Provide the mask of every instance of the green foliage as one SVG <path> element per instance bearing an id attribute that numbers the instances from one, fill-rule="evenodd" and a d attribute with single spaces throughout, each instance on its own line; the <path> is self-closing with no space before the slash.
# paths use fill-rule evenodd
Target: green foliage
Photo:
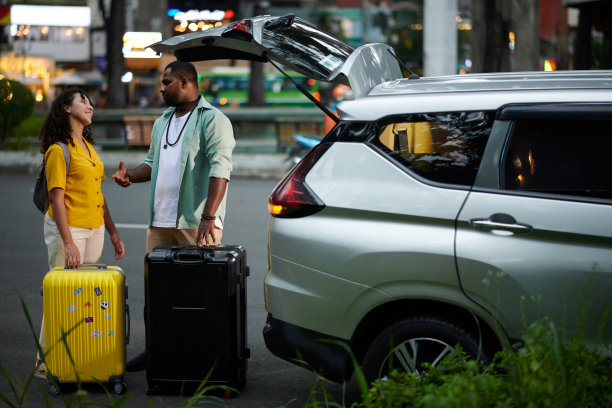
<path id="1" fill-rule="evenodd" d="M 35 102 L 32 94 L 24 85 L 17 81 L 11 80 L 4 77 L 0 81 L 0 148 L 3 148 L 7 138 L 13 129 L 32 114 Z"/>
<path id="2" fill-rule="evenodd" d="M 464 351 L 457 347 L 455 354 L 448 355 L 439 366 L 433 367 L 421 374 L 392 372 L 387 379 L 375 381 L 365 392 L 359 381 L 362 400 L 351 404 L 350 408 L 402 408 L 406 407 L 431 408 L 477 408 L 481 407 L 506 408 L 540 407 L 573 408 L 612 407 L 612 363 L 610 346 L 589 348 L 579 336 L 563 342 L 554 324 L 543 321 L 531 324 L 523 338 L 523 346 L 517 350 L 500 351 L 492 363 L 485 367 L 468 357 Z M 328 407 L 345 408 L 344 395 L 341 403 L 336 402 L 326 387 L 325 380 L 318 378 L 303 407 L 312 408 Z M 354 360 L 357 376 L 361 371 Z"/>
<path id="3" fill-rule="evenodd" d="M 516 352 L 509 350 L 499 352 L 494 363 L 483 369 L 476 361 L 467 359 L 461 349 L 453 356 L 449 356 L 442 365 L 432 368 L 420 376 L 412 373 L 393 373 L 387 381 L 376 381 L 365 399 L 357 407 L 421 407 L 425 408 L 446 407 L 574 407 L 582 408 L 612 406 L 612 389 L 609 384 L 612 377 L 612 360 L 597 350 L 588 348 L 581 340 L 573 339 L 563 343 L 554 324 L 538 322 L 531 325 L 523 339 L 524 345 Z"/>
<path id="4" fill-rule="evenodd" d="M 40 133 L 45 120 L 45 116 L 30 116 L 24 120 L 11 131 L 9 133 L 4 148 L 7 150 L 26 150 L 34 146 L 33 141 L 37 139 Z M 37 143 L 36 147 L 40 147 Z"/>

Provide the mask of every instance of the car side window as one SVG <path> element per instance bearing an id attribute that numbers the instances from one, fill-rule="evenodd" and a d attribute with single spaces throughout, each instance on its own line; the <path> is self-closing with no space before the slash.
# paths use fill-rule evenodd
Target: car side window
<path id="1" fill-rule="evenodd" d="M 554 120 L 519 120 L 515 121 L 502 168 L 504 172 L 502 179 L 504 183 L 503 187 L 508 190 L 515 190 L 562 195 L 612 199 L 612 181 L 609 158 L 612 151 L 612 120 Z"/>
<path id="2" fill-rule="evenodd" d="M 388 156 L 426 179 L 437 182 L 466 186 L 471 186 L 475 179 L 476 175 L 493 121 L 493 114 L 489 112 L 454 112 L 422 115 L 412 115 L 407 118 L 396 119 L 382 123 L 379 131 L 378 138 L 373 142 Z"/>

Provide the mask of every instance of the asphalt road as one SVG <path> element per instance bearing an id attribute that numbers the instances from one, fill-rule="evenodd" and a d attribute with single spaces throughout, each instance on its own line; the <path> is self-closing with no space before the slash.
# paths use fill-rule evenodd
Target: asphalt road
<path id="1" fill-rule="evenodd" d="M 246 385 L 239 397 L 221 400 L 222 407 L 303 407 L 315 378 L 310 372 L 273 356 L 265 347 L 262 332 L 266 317 L 263 295 L 263 282 L 267 269 L 267 226 L 269 219 L 266 199 L 278 180 L 232 179 L 230 184 L 226 222 L 223 239 L 224 244 L 241 244 L 246 248 L 251 272 L 247 285 L 248 342 L 251 352 Z M 0 266 L 0 364 L 16 384 L 23 384 L 34 366 L 36 354 L 34 339 L 21 303 L 22 298 L 31 317 L 37 337 L 42 316 L 42 298 L 40 290 L 47 263 L 42 227 L 42 217 L 31 201 L 34 182 L 33 176 L 21 175 L 0 175 L 0 257 L 3 261 Z M 127 275 L 131 316 L 131 336 L 127 351 L 128 359 L 144 350 L 145 342 L 142 312 L 144 304 L 143 264 L 145 243 L 145 227 L 148 221 L 149 183 L 136 185 L 124 190 L 109 180 L 103 184 L 103 190 L 127 252 L 123 259 L 115 261 L 112 255 L 112 247 L 107 236 L 103 263 L 122 266 Z M 125 379 L 129 399 L 124 407 L 145 407 L 173 407 L 182 406 L 186 400 L 176 395 L 147 396 L 145 372 L 126 372 Z M 47 386 L 44 380 L 34 379 L 28 390 L 25 406 L 38 407 L 43 405 Z M 109 398 L 98 385 L 86 386 L 88 401 L 109 404 Z M 7 379 L 0 376 L 0 393 L 14 401 Z M 342 387 L 334 384 L 325 386 L 340 400 Z M 49 397 L 53 407 L 66 405 L 59 397 Z M 208 404 L 197 406 L 214 406 L 212 401 Z"/>

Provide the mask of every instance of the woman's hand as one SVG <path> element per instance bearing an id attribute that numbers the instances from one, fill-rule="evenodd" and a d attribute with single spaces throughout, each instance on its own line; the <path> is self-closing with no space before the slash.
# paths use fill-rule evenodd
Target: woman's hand
<path id="1" fill-rule="evenodd" d="M 79 267 L 80 263 L 80 255 L 79 251 L 73 241 L 69 243 L 65 243 L 64 245 L 65 263 L 65 267 L 69 269 L 75 269 Z"/>
<path id="2" fill-rule="evenodd" d="M 114 248 L 114 256 L 116 260 L 117 260 L 123 257 L 125 253 L 125 250 L 124 245 L 117 232 L 113 234 L 110 234 L 110 236 L 111 242 Z"/>

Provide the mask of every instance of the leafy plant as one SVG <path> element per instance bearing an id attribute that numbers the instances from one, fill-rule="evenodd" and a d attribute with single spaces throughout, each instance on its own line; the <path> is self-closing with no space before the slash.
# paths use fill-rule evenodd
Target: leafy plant
<path id="1" fill-rule="evenodd" d="M 22 83 L 3 77 L 0 80 L 0 148 L 4 148 L 9 133 L 20 123 L 32 114 L 35 102 L 32 94 Z"/>

